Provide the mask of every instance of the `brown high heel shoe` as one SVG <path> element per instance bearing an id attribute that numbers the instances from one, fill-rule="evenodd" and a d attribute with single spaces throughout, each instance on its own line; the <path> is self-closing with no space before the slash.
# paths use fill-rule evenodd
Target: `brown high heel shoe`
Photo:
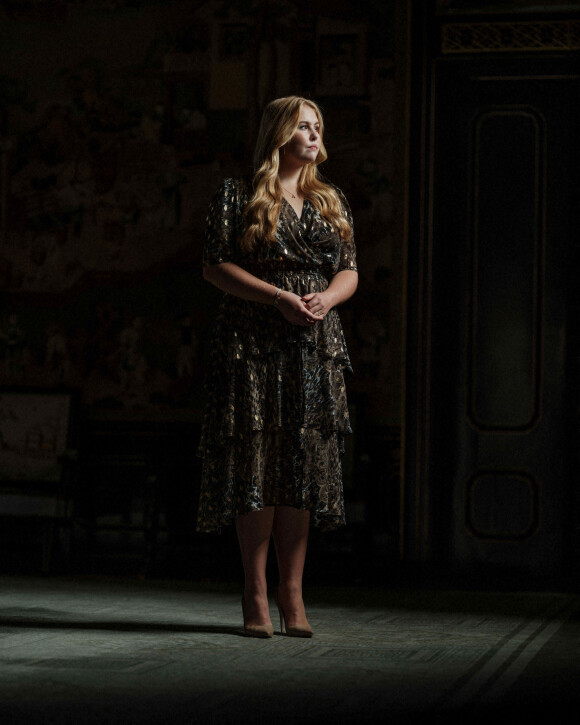
<path id="1" fill-rule="evenodd" d="M 260 638 L 272 638 L 274 632 L 272 624 L 262 625 L 246 625 L 245 608 L 244 596 L 242 594 L 242 610 L 244 622 L 243 630 L 246 636 Z"/>
<path id="2" fill-rule="evenodd" d="M 282 634 L 286 629 L 286 635 L 290 637 L 311 638 L 313 635 L 313 631 L 309 626 L 297 625 L 289 627 L 286 621 L 286 617 L 284 611 L 279 602 L 277 590 L 274 596 L 276 605 L 278 609 L 280 617 L 280 629 Z"/>

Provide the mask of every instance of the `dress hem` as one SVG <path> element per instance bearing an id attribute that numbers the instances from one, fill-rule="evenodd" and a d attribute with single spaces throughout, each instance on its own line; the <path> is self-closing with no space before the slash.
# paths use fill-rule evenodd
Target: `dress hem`
<path id="1" fill-rule="evenodd" d="M 334 531 L 347 525 L 344 513 L 342 516 L 317 514 L 314 507 L 298 507 L 287 504 L 269 504 L 261 507 L 257 507 L 245 509 L 241 512 L 237 512 L 226 518 L 222 518 L 221 522 L 212 526 L 196 524 L 196 533 L 203 534 L 219 534 L 225 529 L 234 525 L 237 517 L 243 515 L 264 510 L 269 507 L 286 507 L 294 508 L 300 511 L 308 511 L 311 513 L 310 522 L 310 528 L 319 530 L 323 532 Z"/>

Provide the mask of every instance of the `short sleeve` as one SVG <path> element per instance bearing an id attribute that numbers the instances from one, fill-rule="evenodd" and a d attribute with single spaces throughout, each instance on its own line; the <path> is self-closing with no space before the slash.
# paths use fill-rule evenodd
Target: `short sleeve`
<path id="1" fill-rule="evenodd" d="M 226 179 L 219 188 L 211 201 L 206 219 L 205 238 L 203 261 L 204 266 L 214 265 L 235 260 L 237 256 L 237 241 L 239 208 L 238 201 L 238 196 L 234 180 Z"/>
<path id="2" fill-rule="evenodd" d="M 349 240 L 341 240 L 339 262 L 337 272 L 346 270 L 357 271 L 356 252 L 356 248 L 354 238 L 354 228 L 352 214 L 348 203 L 342 191 L 335 187 L 343 209 L 343 213 L 351 229 L 351 236 Z"/>

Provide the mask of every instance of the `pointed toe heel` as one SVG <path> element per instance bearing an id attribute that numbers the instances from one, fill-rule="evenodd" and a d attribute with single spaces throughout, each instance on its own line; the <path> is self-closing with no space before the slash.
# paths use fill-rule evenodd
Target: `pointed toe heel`
<path id="1" fill-rule="evenodd" d="M 273 626 L 271 625 L 250 625 L 248 626 L 244 626 L 244 635 L 248 637 L 261 638 L 272 638 L 274 633 Z"/>
<path id="2" fill-rule="evenodd" d="M 313 636 L 313 630 L 308 626 L 300 625 L 288 626 L 283 608 L 282 607 L 279 602 L 277 594 L 275 596 L 275 601 L 280 617 L 280 631 L 283 635 L 285 631 L 287 637 L 310 638 Z"/>
<path id="3" fill-rule="evenodd" d="M 273 624 L 259 625 L 246 625 L 245 608 L 244 598 L 242 595 L 242 608 L 244 623 L 243 627 L 244 635 L 248 637 L 261 638 L 272 638 L 274 633 Z"/>

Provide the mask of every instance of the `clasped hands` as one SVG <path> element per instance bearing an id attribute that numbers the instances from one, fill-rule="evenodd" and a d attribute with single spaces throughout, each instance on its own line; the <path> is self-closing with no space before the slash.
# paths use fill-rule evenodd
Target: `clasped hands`
<path id="1" fill-rule="evenodd" d="M 278 308 L 287 321 L 293 324 L 304 326 L 310 326 L 323 319 L 333 306 L 330 301 L 330 295 L 326 292 L 316 292 L 307 294 L 301 297 L 289 291 L 284 291 L 281 296 L 278 304 Z"/>

